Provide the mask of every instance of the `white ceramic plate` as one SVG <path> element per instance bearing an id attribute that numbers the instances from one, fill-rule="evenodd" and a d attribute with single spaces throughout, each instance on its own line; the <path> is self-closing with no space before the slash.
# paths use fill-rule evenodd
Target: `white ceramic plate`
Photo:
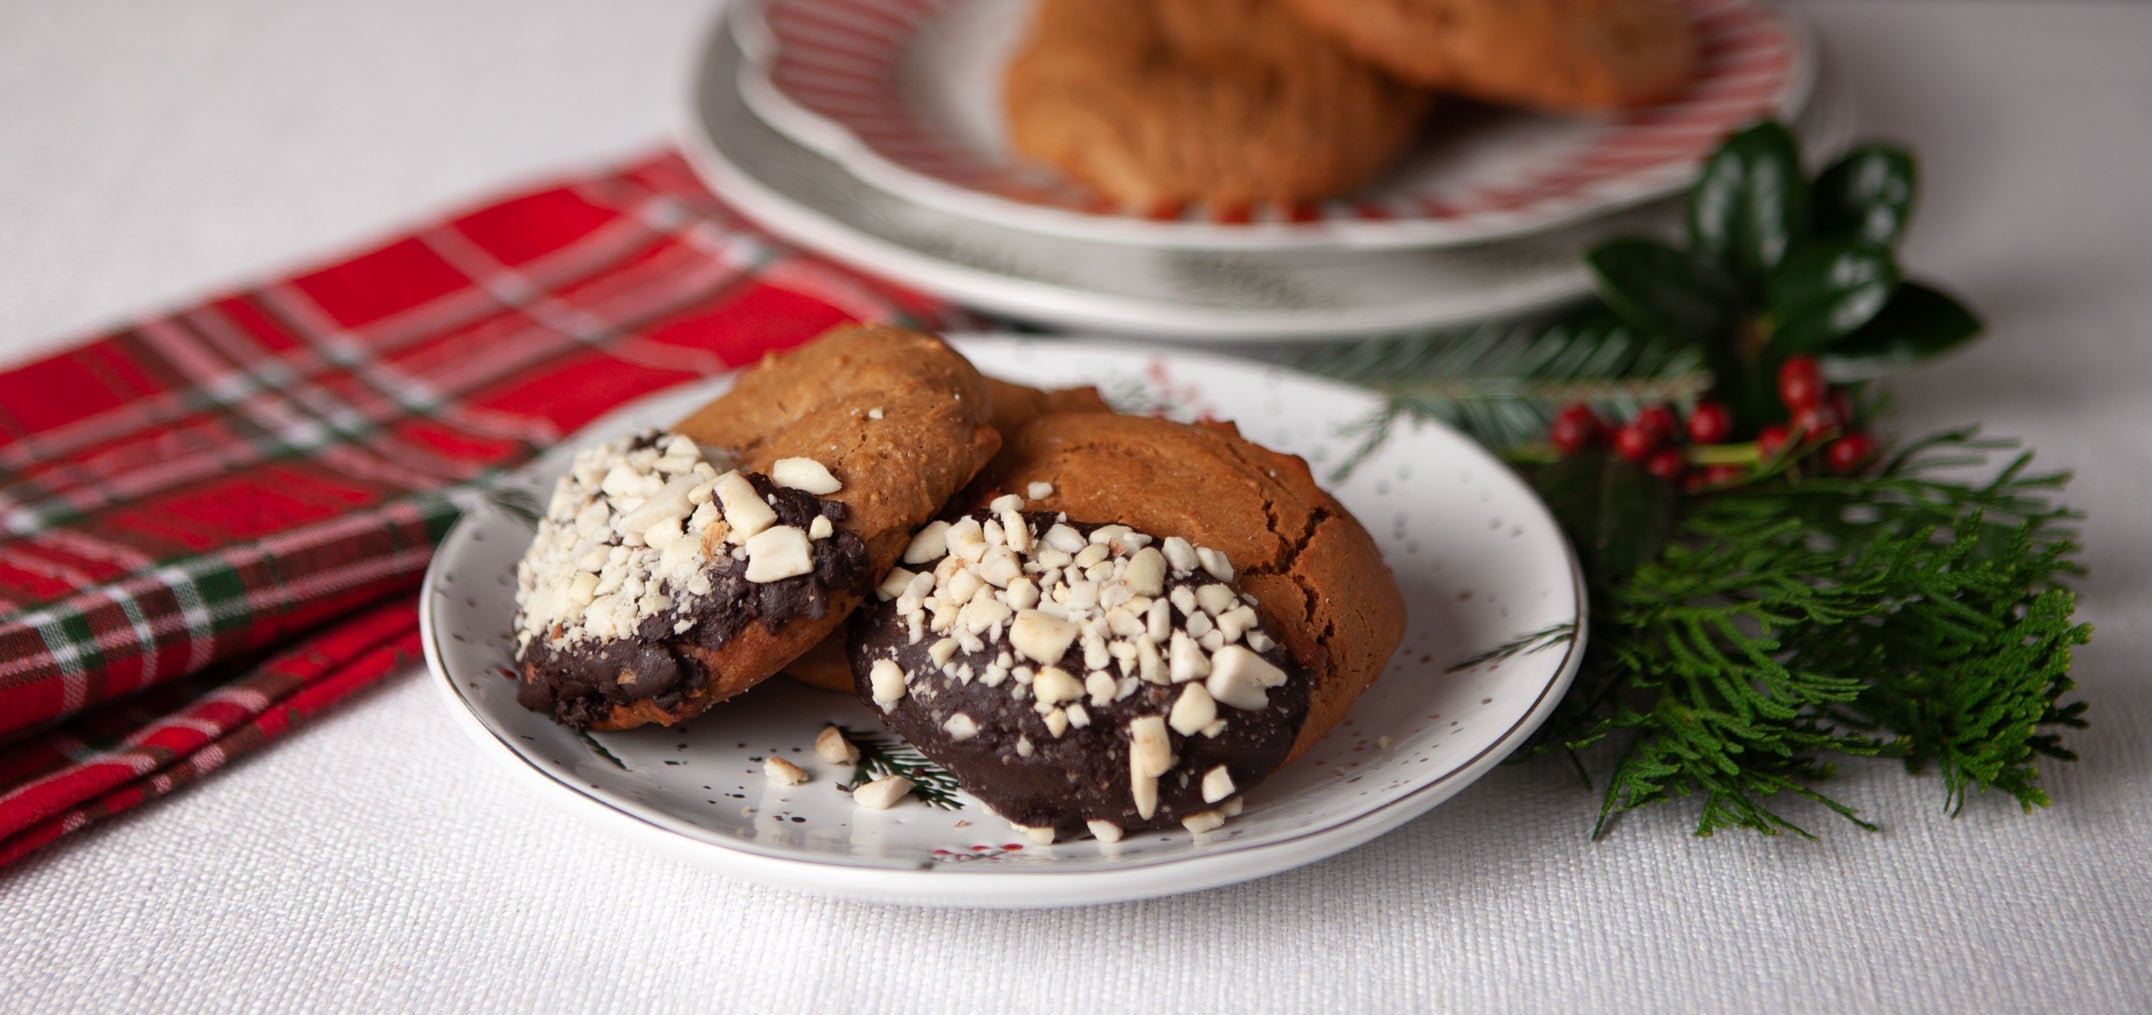
<path id="1" fill-rule="evenodd" d="M 1670 229 L 1679 209 L 1671 199 L 1524 239 L 1459 248 L 1382 251 L 1208 251 L 1142 247 L 1050 236 L 969 219 L 917 204 L 864 183 L 842 164 L 791 140 L 752 114 L 738 91 L 741 52 L 721 20 L 713 23 L 689 83 L 679 143 L 714 192 L 774 234 L 875 274 L 971 307 L 1070 331 L 1167 337 L 1187 343 L 1325 339 L 1443 326 L 1523 313 L 1580 296 L 1590 283 L 1578 256 L 1587 245 L 1608 235 Z M 1828 147 L 1844 136 L 1842 119 L 1817 116 L 1801 128 L 1812 146 Z"/>
<path id="2" fill-rule="evenodd" d="M 1454 103 L 1438 108 L 1421 143 L 1387 175 L 1347 198 L 1292 207 L 1120 208 L 1010 154 L 1000 109 L 1001 73 L 1023 34 L 1033 0 L 756 0 L 742 5 L 734 25 L 748 57 L 739 87 L 760 117 L 794 139 L 841 162 L 863 180 L 920 205 L 1042 233 L 1127 244 L 1246 250 L 1398 247 L 1479 243 L 1551 228 L 1670 194 L 1687 184 L 1719 138 L 1762 115 L 1798 115 L 1813 83 L 1813 44 L 1791 20 L 1755 0 L 1676 0 L 1694 27 L 1700 53 L 1697 77 L 1681 93 L 1653 106 L 1596 116 L 1547 116 Z"/>
<path id="3" fill-rule="evenodd" d="M 1453 673 L 1448 666 L 1527 633 L 1581 620 L 1581 582 L 1571 551 L 1543 505 L 1518 478 L 1481 448 L 1444 427 L 1403 427 L 1332 490 L 1375 535 L 1410 608 L 1407 637 L 1385 673 L 1330 738 L 1247 794 L 1247 811 L 1214 833 L 1149 832 L 1107 847 L 1089 839 L 1037 847 L 964 797 L 961 811 L 938 810 L 913 798 L 884 813 L 858 809 L 835 784 L 850 772 L 815 761 L 810 744 L 824 723 L 879 731 L 874 714 L 849 697 L 774 679 L 683 727 L 581 736 L 515 704 L 511 665 L 512 573 L 532 531 L 515 513 L 488 504 L 469 511 L 448 536 L 427 572 L 422 621 L 427 659 L 455 717 L 488 755 L 508 765 L 543 796 L 611 829 L 733 875 L 803 891 L 884 902 L 1001 907 L 1076 905 L 1158 896 L 1244 881 L 1303 865 L 1359 845 L 1425 812 L 1500 762 L 1548 715 L 1575 673 L 1581 645 L 1574 642 Z M 1367 393 L 1273 367 L 1209 356 L 1072 340 L 976 338 L 959 345 L 987 373 L 1039 385 L 1097 384 L 1123 409 L 1240 420 L 1249 438 L 1305 456 L 1325 476 L 1358 444 L 1346 430 L 1378 407 Z M 511 479 L 507 486 L 542 497 L 578 447 L 647 426 L 667 426 L 726 387 L 720 379 L 652 396 L 600 420 Z M 791 789 L 765 783 L 760 759 L 774 752 L 808 768 L 815 780 Z"/>

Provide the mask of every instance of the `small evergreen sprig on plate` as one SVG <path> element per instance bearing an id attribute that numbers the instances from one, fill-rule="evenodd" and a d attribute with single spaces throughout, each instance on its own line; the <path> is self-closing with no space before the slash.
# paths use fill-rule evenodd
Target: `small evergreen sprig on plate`
<path id="1" fill-rule="evenodd" d="M 886 776 L 901 775 L 913 783 L 912 793 L 928 805 L 945 810 L 959 810 L 963 806 L 957 795 L 959 788 L 955 777 L 902 741 L 879 733 L 858 731 L 839 726 L 841 734 L 857 748 L 860 754 L 852 775 L 843 785 L 849 791 Z"/>
<path id="2" fill-rule="evenodd" d="M 2083 703 L 2068 703 L 2070 654 L 2091 632 L 2073 619 L 2073 514 L 2053 502 L 2067 476 L 2030 474 L 2027 452 L 1986 480 L 1961 478 L 2012 445 L 1960 429 L 1912 443 L 1886 461 L 1856 426 L 1888 400 L 1870 380 L 1961 347 L 1979 334 L 1980 320 L 1940 289 L 1907 280 L 1894 257 L 1917 194 L 1913 158 L 1889 146 L 1858 147 L 1809 180 L 1790 132 L 1768 121 L 1731 136 L 1710 159 L 1690 200 L 1682 244 L 1635 236 L 1603 242 L 1585 256 L 1600 298 L 1553 325 L 1371 341 L 1312 352 L 1299 365 L 1369 386 L 1386 396 L 1384 410 L 1362 423 L 1359 462 L 1401 420 L 1420 415 L 1459 426 L 1524 468 L 1577 548 L 1588 577 L 1591 628 L 1580 676 L 1525 754 L 1566 753 L 1588 779 L 1591 759 L 1612 751 L 1595 837 L 1621 813 L 1679 798 L 1698 798 L 1697 835 L 1729 828 L 1809 834 L 1779 811 L 1781 797 L 1805 798 L 1868 828 L 1875 827 L 1820 790 L 1838 757 L 1899 757 L 1910 771 L 1939 770 L 1947 809 L 1956 815 L 1971 791 L 2007 793 L 2028 810 L 2049 801 L 2037 783 L 2039 758 L 2072 759 L 2058 731 L 2084 726 Z M 1591 421 L 1594 413 L 1631 422 L 1612 454 L 1577 429 L 1541 443 L 1550 420 Z M 1478 658 L 1504 658 L 1566 641 L 1573 631 L 1533 631 Z M 1675 407 L 1694 410 L 1690 448 L 1668 447 Z"/>

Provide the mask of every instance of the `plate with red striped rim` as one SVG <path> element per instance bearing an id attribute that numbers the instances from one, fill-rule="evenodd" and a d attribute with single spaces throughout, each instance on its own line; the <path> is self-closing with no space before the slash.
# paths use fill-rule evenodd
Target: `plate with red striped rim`
<path id="1" fill-rule="evenodd" d="M 1682 94 L 1663 104 L 1602 116 L 1556 117 L 1454 103 L 1431 119 L 1420 143 L 1388 175 L 1349 197 L 1296 207 L 1123 209 L 1010 155 L 1000 121 L 1000 71 L 1020 39 L 1031 0 L 751 0 L 734 8 L 732 30 L 748 57 L 738 86 L 755 113 L 802 144 L 839 160 L 864 181 L 923 206 L 1045 234 L 1149 246 L 1230 249 L 1384 248 L 1478 243 L 1552 228 L 1673 193 L 1692 181 L 1701 161 L 1724 134 L 1764 115 L 1792 118 L 1806 104 L 1815 76 L 1814 43 L 1795 21 L 1755 0 L 1674 0 L 1691 15 L 1702 50 L 1701 74 Z"/>

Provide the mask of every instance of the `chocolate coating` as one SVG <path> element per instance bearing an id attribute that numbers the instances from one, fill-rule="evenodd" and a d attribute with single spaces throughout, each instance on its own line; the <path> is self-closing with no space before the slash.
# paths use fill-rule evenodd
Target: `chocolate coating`
<path id="1" fill-rule="evenodd" d="M 709 670 L 683 647 L 720 648 L 753 622 L 773 631 L 797 617 L 819 619 L 828 615 L 832 594 L 865 589 L 872 574 L 866 544 L 855 532 L 839 528 L 828 538 L 812 541 L 813 572 L 770 582 L 749 582 L 745 577 L 748 562 L 719 554 L 707 568 L 712 590 L 689 610 L 665 612 L 644 618 L 631 638 L 550 643 L 545 637 L 532 639 L 517 660 L 523 676 L 516 698 L 523 707 L 551 713 L 557 721 L 576 729 L 588 728 L 620 704 L 646 699 L 668 709 L 709 680 Z M 806 528 L 818 514 L 836 525 L 846 520 L 846 505 L 795 489 L 778 487 L 762 473 L 742 473 L 778 514 L 779 524 Z M 677 622 L 692 618 L 696 623 L 684 633 L 674 633 Z"/>
<path id="2" fill-rule="evenodd" d="M 1202 799 L 1202 775 L 1218 765 L 1225 765 L 1239 795 L 1283 763 L 1307 714 L 1313 675 L 1275 645 L 1258 655 L 1287 673 L 1286 683 L 1269 690 L 1267 706 L 1253 710 L 1218 707 L 1227 727 L 1216 737 L 1166 731 L 1178 762 L 1158 782 L 1158 806 L 1147 820 L 1138 814 L 1130 790 L 1129 723 L 1138 717 L 1167 715 L 1184 686 L 1138 682 L 1135 692 L 1102 705 L 1082 698 L 1091 722 L 1054 736 L 1032 700 L 1017 700 L 1009 682 L 996 686 L 949 677 L 928 655 L 935 635 L 913 643 L 893 601 L 862 608 L 851 624 L 848 649 L 857 693 L 890 729 L 957 778 L 962 787 L 1009 821 L 1020 825 L 1071 829 L 1091 820 L 1107 820 L 1126 830 L 1174 826 L 1184 817 L 1219 807 Z M 893 659 L 907 674 L 908 693 L 886 713 L 873 700 L 869 671 L 879 659 Z M 999 639 L 987 639 L 981 652 L 956 651 L 949 663 L 980 671 L 1011 646 L 1006 627 Z M 942 724 L 961 711 L 977 725 L 976 735 L 958 741 Z M 1179 586 L 1196 587 L 1216 582 L 1201 572 L 1182 578 L 1167 574 L 1162 602 Z M 1056 522 L 1053 513 L 1033 512 L 1025 516 L 1040 530 Z M 1085 536 L 1109 523 L 1067 522 Z M 1185 627 L 1187 615 L 1169 603 L 1175 629 Z M 1018 749 L 1019 738 L 1028 739 L 1034 750 L 1027 758 Z M 992 512 L 974 512 L 970 517 L 986 521 Z"/>

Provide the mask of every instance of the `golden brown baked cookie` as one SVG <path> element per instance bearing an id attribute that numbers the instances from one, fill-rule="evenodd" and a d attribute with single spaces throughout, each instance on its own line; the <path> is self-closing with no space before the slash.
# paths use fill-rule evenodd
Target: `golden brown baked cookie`
<path id="1" fill-rule="evenodd" d="M 1084 181 L 1125 206 L 1145 211 L 1193 201 L 1238 206 L 1319 198 L 1355 188 L 1389 165 L 1414 136 L 1428 97 L 1353 58 L 1342 46 L 1297 22 L 1272 0 L 1042 0 L 1035 12 L 1030 37 L 1006 72 L 1004 97 L 1013 145 L 1021 154 Z"/>
<path id="2" fill-rule="evenodd" d="M 1042 414 L 1059 413 L 1112 412 L 1094 386 L 1042 390 L 988 376 L 984 377 L 991 403 L 990 425 L 1003 434 L 1014 432 Z M 844 634 L 840 629 L 784 666 L 783 675 L 799 682 L 824 689 L 849 694 L 853 689 L 853 677 L 844 646 Z"/>
<path id="3" fill-rule="evenodd" d="M 1410 82 L 1490 101 L 1553 111 L 1595 111 L 1650 104 L 1678 92 L 1696 72 L 1697 48 L 1689 20 L 1672 0 L 1282 0 L 1306 24 L 1342 42 L 1356 54 Z"/>
<path id="4" fill-rule="evenodd" d="M 605 729 L 680 722 L 772 675 L 834 630 L 905 548 L 914 530 L 941 510 L 998 448 L 985 381 L 964 358 L 935 337 L 888 327 L 845 325 L 744 371 L 726 394 L 670 429 L 587 452 L 561 481 L 518 575 L 519 700 L 572 726 Z"/>
<path id="5" fill-rule="evenodd" d="M 974 503 L 1008 492 L 1025 493 L 1032 483 L 1050 484 L 1052 492 L 1029 507 L 1068 514 L 1071 519 L 1117 522 L 1160 537 L 1177 537 L 1224 552 L 1235 570 L 1234 586 L 1257 599 L 1257 612 L 1293 658 L 1317 674 L 1307 716 L 1286 760 L 1301 756 L 1343 718 L 1354 700 L 1378 677 L 1403 636 L 1406 614 L 1401 592 L 1373 539 L 1346 509 L 1317 485 L 1305 461 L 1246 441 L 1231 423 L 1183 424 L 1151 417 L 1065 414 L 1044 416 L 1008 437 L 1001 452 L 971 485 Z"/>

